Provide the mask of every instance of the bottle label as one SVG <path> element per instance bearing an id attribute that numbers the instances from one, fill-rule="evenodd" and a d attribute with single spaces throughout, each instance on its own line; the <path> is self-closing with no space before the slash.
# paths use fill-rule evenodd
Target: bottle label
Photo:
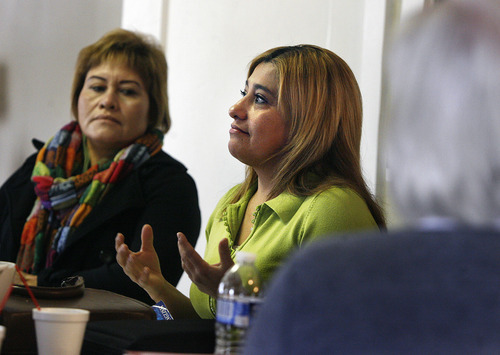
<path id="1" fill-rule="evenodd" d="M 252 307 L 252 302 L 245 300 L 233 300 L 223 299 L 219 298 L 217 302 L 217 313 L 216 320 L 221 323 L 231 325 L 242 328 L 245 328 L 249 326 Z"/>

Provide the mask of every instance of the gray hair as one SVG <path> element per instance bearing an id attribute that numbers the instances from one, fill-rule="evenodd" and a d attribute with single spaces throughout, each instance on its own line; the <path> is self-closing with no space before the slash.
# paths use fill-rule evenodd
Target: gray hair
<path id="1" fill-rule="evenodd" d="M 450 1 L 435 6 L 431 11 L 422 13 L 413 20 L 394 44 L 387 63 L 391 101 L 391 120 L 386 149 L 392 196 L 400 214 L 410 222 L 429 216 L 451 218 L 461 223 L 472 225 L 481 225 L 493 223 L 500 218 L 500 2 L 479 0 L 467 1 Z"/>

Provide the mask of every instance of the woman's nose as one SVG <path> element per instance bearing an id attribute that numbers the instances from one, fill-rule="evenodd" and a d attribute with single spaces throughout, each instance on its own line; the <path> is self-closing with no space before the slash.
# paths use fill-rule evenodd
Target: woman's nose
<path id="1" fill-rule="evenodd" d="M 107 92 L 103 94 L 103 95 L 100 102 L 100 107 L 103 108 L 111 110 L 113 110 L 117 108 L 116 96 L 115 95 L 113 92 Z"/>
<path id="2" fill-rule="evenodd" d="M 233 105 L 230 107 L 228 112 L 230 117 L 234 119 L 246 119 L 246 110 L 244 104 L 244 98 L 242 98 Z"/>

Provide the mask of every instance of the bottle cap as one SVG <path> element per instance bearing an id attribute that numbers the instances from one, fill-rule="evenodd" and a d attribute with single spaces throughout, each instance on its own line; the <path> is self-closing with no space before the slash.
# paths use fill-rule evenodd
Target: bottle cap
<path id="1" fill-rule="evenodd" d="M 242 251 L 238 251 L 235 258 L 237 263 L 254 263 L 256 259 L 256 254 L 249 252 Z"/>

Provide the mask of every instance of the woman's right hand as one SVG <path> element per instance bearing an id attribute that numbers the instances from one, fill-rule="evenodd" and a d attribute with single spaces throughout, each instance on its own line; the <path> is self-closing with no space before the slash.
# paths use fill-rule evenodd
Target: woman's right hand
<path id="1" fill-rule="evenodd" d="M 159 302 L 162 298 L 163 290 L 168 287 L 168 283 L 162 275 L 158 256 L 154 248 L 153 241 L 153 231 L 151 226 L 147 224 L 143 226 L 141 234 L 141 249 L 137 252 L 132 252 L 124 242 L 124 234 L 118 233 L 115 239 L 116 259 L 118 263 L 122 268 L 127 276 L 133 281 L 143 288 L 155 302 Z"/>
<path id="2" fill-rule="evenodd" d="M 181 256 L 182 265 L 183 269 L 194 284 L 197 286 L 199 290 L 217 299 L 219 284 L 226 271 L 234 265 L 231 255 L 227 238 L 222 239 L 219 246 L 220 263 L 210 265 L 200 256 L 189 242 L 183 233 L 177 233 L 179 252 Z"/>

